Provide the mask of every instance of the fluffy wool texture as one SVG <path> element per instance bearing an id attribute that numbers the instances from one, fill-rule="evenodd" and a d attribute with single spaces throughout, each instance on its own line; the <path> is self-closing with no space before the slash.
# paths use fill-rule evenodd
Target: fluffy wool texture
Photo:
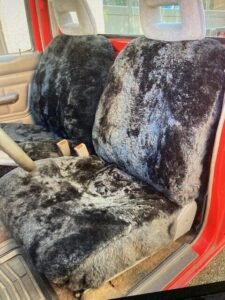
<path id="1" fill-rule="evenodd" d="M 31 87 L 31 111 L 36 123 L 45 127 L 62 137 L 73 140 L 77 144 L 83 142 L 91 149 L 92 147 L 92 141 L 91 134 L 98 102 L 102 93 L 108 76 L 109 70 L 114 60 L 114 54 L 112 46 L 108 40 L 102 36 L 72 36 L 60 35 L 54 39 L 50 46 L 46 49 L 41 58 L 33 79 Z"/>
<path id="2" fill-rule="evenodd" d="M 202 199 L 207 187 L 209 160 L 212 150 L 216 127 L 219 119 L 224 93 L 225 50 L 217 40 L 207 39 L 199 41 L 169 42 L 156 41 L 142 37 L 132 41 L 118 57 L 111 70 L 108 82 L 100 101 L 96 115 L 93 137 L 96 153 L 106 161 L 117 164 L 129 173 L 145 181 L 164 193 L 167 197 L 179 203 L 183 204 L 195 199 Z"/>
<path id="3" fill-rule="evenodd" d="M 31 86 L 30 99 L 31 112 L 37 124 L 42 126 L 26 124 L 2 124 L 0 125 L 22 148 L 33 160 L 61 156 L 56 144 L 60 139 L 65 138 L 70 139 L 73 147 L 80 143 L 85 143 L 90 153 L 93 153 L 92 136 L 92 129 L 97 106 L 108 76 L 109 70 L 114 60 L 114 53 L 111 45 L 106 38 L 99 36 L 69 36 L 61 35 L 56 37 L 43 54 L 33 78 Z M 0 167 L 0 177 L 13 168 Z"/>
<path id="4" fill-rule="evenodd" d="M 30 156 L 35 160 L 40 159 L 44 159 L 44 158 L 61 156 L 58 148 L 56 144 L 61 138 L 51 132 L 40 126 L 32 124 L 15 124 L 11 123 L 9 124 L 0 124 L 0 126 L 23 150 Z"/>
<path id="5" fill-rule="evenodd" d="M 107 86 L 99 104 L 93 135 L 95 148 L 100 157 L 116 165 L 108 164 L 96 158 L 55 158 L 37 162 L 37 172 L 29 174 L 20 169 L 14 170 L 0 179 L 0 213 L 5 223 L 30 256 L 35 267 L 51 281 L 67 285 L 74 291 L 98 286 L 103 282 L 143 258 L 152 254 L 173 239 L 173 226 L 181 207 L 186 203 L 194 200 L 205 191 L 209 158 L 212 150 L 213 139 L 222 104 L 224 79 L 224 49 L 217 41 L 209 40 L 171 43 L 149 40 L 143 37 L 132 41 L 118 57 L 111 71 Z M 52 102 L 70 82 L 63 58 L 62 47 L 71 42 L 70 38 L 62 37 L 55 50 L 59 60 L 58 66 L 65 75 L 59 80 L 51 65 L 47 68 L 41 63 L 33 87 L 34 96 L 36 91 L 38 101 L 33 106 L 41 117 L 40 122 L 62 134 L 75 135 L 85 137 L 90 128 L 81 130 L 77 127 L 80 119 L 85 123 L 88 119 L 88 106 L 93 99 L 86 90 L 78 99 L 75 92 L 71 92 L 73 96 L 64 98 L 65 102 L 53 106 Z M 81 44 L 82 54 L 73 56 L 79 66 L 84 66 L 83 55 L 85 51 L 84 43 L 92 43 L 92 37 L 80 38 L 76 50 Z M 47 97 L 44 92 L 53 80 L 55 85 L 55 92 Z M 93 77 L 84 76 L 83 81 L 89 91 Z M 65 51 L 69 57 L 74 54 L 73 47 L 67 47 Z M 95 63 L 88 65 L 94 73 L 99 66 Z M 72 99 L 77 99 L 76 110 L 71 109 Z M 76 76 L 72 79 L 78 86 L 82 83 Z M 52 49 L 46 52 L 51 62 Z"/>
<path id="6" fill-rule="evenodd" d="M 62 155 L 56 144 L 61 139 L 55 135 L 51 132 L 48 131 L 44 128 L 40 126 L 31 124 L 18 124 L 11 123 L 7 124 L 0 124 L 0 126 L 33 160 L 43 159 L 51 157 L 58 157 Z M 12 167 L 0 166 L 0 177 L 8 172 L 14 168 Z"/>
<path id="7" fill-rule="evenodd" d="M 105 280 L 132 265 L 138 260 L 153 253 L 156 249 L 168 243 L 172 238 L 171 227 L 179 210 L 179 206 L 173 203 L 147 185 L 140 182 L 112 165 L 107 165 L 95 157 L 85 158 L 70 158 L 45 159 L 37 162 L 38 170 L 31 175 L 19 168 L 9 173 L 0 179 L 0 215 L 17 240 L 21 242 L 31 258 L 34 265 L 38 271 L 44 274 L 50 280 L 56 283 L 67 284 L 72 290 L 81 290 L 92 287 L 97 287 Z"/>

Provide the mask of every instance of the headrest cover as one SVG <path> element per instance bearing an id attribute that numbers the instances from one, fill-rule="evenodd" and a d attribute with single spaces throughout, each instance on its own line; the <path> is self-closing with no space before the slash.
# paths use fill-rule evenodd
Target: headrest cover
<path id="1" fill-rule="evenodd" d="M 191 40 L 197 40 L 205 38 L 206 34 L 206 30 L 204 9 L 202 1 L 203 0 L 140 0 L 140 17 L 143 30 L 144 34 L 147 38 L 158 40 L 172 41 Z M 173 5 L 177 3 L 180 7 L 181 17 L 181 23 L 162 23 L 161 21 L 160 6 L 167 5 Z"/>
<path id="2" fill-rule="evenodd" d="M 75 0 L 77 1 L 69 0 L 53 0 L 53 6 L 56 19 L 59 27 L 62 33 L 69 35 L 89 35 L 97 33 L 96 24 L 93 16 L 86 0 Z"/>

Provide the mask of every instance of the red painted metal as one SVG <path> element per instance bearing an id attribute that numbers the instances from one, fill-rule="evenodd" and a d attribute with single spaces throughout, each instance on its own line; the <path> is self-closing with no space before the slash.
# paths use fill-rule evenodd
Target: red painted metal
<path id="1" fill-rule="evenodd" d="M 132 40 L 128 38 L 124 39 L 126 38 L 111 38 L 108 40 L 110 40 L 113 46 L 116 56 L 117 56 L 122 49 Z"/>
<path id="2" fill-rule="evenodd" d="M 33 35 L 34 45 L 34 49 L 39 52 L 42 52 L 43 50 L 41 38 L 41 34 L 40 33 L 38 20 L 36 7 L 35 0 L 29 0 L 28 3 L 28 7 L 30 15 L 32 31 Z"/>
<path id="3" fill-rule="evenodd" d="M 37 8 L 39 11 L 39 20 L 41 32 L 41 36 L 43 49 L 45 49 L 51 41 L 52 39 L 52 35 L 50 21 L 49 13 L 48 8 L 48 2 L 45 0 L 39 0 L 36 2 Z"/>
<path id="4" fill-rule="evenodd" d="M 187 286 L 188 283 L 225 247 L 225 177 L 225 122 L 224 122 L 217 156 L 215 166 L 210 206 L 208 209 L 208 214 L 206 218 L 205 226 L 196 240 L 192 243 L 192 248 L 199 256 L 190 264 L 175 278 L 165 287 L 165 290 L 179 288 Z"/>

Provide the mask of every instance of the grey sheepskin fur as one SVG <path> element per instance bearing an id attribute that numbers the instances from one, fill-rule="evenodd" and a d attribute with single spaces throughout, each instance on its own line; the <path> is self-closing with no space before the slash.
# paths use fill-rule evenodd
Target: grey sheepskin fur
<path id="1" fill-rule="evenodd" d="M 93 140 L 96 151 L 100 158 L 55 158 L 37 161 L 37 171 L 31 174 L 17 168 L 0 179 L 0 213 L 3 221 L 30 256 L 36 269 L 53 282 L 66 285 L 74 291 L 97 287 L 104 281 L 131 266 L 139 260 L 154 253 L 173 239 L 173 225 L 183 205 L 196 199 L 205 193 L 210 159 L 216 127 L 218 122 L 224 94 L 224 83 L 225 51 L 217 41 L 209 40 L 170 43 L 150 40 L 142 37 L 131 42 L 118 57 L 111 70 L 107 85 L 99 104 L 93 131 Z M 40 123 L 59 134 L 72 138 L 82 136 L 82 142 L 89 136 L 95 111 L 106 77 L 99 83 L 95 76 L 104 64 L 109 67 L 111 59 L 108 44 L 104 38 L 81 37 L 72 39 L 64 36 L 55 41 L 57 45 L 46 51 L 35 76 L 33 87 L 33 108 L 37 115 L 41 116 Z M 93 54 L 87 49 L 99 49 L 99 56 L 95 57 L 95 61 L 86 59 Z M 55 62 L 51 62 L 52 54 L 58 57 L 57 69 Z M 49 84 L 55 86 L 51 95 L 47 92 Z M 75 67 L 64 59 L 71 56 Z M 68 46 L 75 41 L 76 47 Z M 75 70 L 74 75 L 70 76 L 71 70 Z M 60 103 L 58 96 L 65 100 Z M 46 66 L 46 56 L 50 63 Z M 52 103 L 55 98 L 57 105 Z"/>
<path id="2" fill-rule="evenodd" d="M 166 245 L 173 237 L 170 229 L 179 211 L 179 206 L 173 203 L 147 185 L 140 182 L 112 165 L 107 165 L 95 157 L 85 158 L 75 158 L 69 157 L 43 160 L 37 162 L 38 169 L 35 173 L 30 174 L 18 168 L 9 173 L 0 179 L 0 212 L 2 219 L 17 240 L 21 242 L 23 247 L 28 253 L 36 269 L 50 280 L 56 283 L 68 285 L 72 290 L 81 290 L 92 287 L 97 287 L 104 281 L 128 267 L 132 266 L 135 262 L 152 253 L 161 246 Z"/>
<path id="3" fill-rule="evenodd" d="M 84 143 L 93 150 L 91 134 L 98 102 L 103 91 L 109 72 L 114 60 L 114 52 L 111 44 L 108 39 L 102 36 L 72 36 L 60 35 L 54 39 L 50 46 L 45 51 L 42 56 L 32 81 L 30 105 L 32 114 L 36 123 L 45 127 L 62 137 L 72 140 L 77 144 Z"/>
<path id="4" fill-rule="evenodd" d="M 93 132 L 93 140 L 96 153 L 106 161 L 116 164 L 131 174 L 145 181 L 164 193 L 167 197 L 181 204 L 203 197 L 207 186 L 209 163 L 213 145 L 213 141 L 223 102 L 224 90 L 225 50 L 218 41 L 211 39 L 197 41 L 167 42 L 151 40 L 141 37 L 132 41 L 117 58 L 111 71 L 108 82 L 100 101 L 97 112 Z"/>
<path id="5" fill-rule="evenodd" d="M 31 124 L 2 123 L 4 124 L 0 124 L 0 128 L 2 128 L 33 160 L 43 159 L 52 157 L 58 157 L 62 156 L 62 155 L 57 146 L 56 143 L 60 141 L 61 138 L 58 137 L 51 132 L 48 131 L 44 128 L 40 126 Z M 14 168 L 12 167 L 0 166 L 0 177 L 8 172 Z"/>
<path id="6" fill-rule="evenodd" d="M 97 36 L 69 36 L 61 35 L 56 37 L 43 54 L 34 75 L 31 86 L 30 97 L 30 106 L 32 115 L 36 123 L 42 126 L 27 124 L 0 124 L 0 125 L 23 149 L 34 160 L 47 158 L 61 156 L 56 144 L 60 139 L 65 138 L 71 140 L 73 147 L 80 143 L 85 143 L 90 153 L 93 153 L 92 136 L 92 129 L 97 106 L 108 76 L 109 70 L 114 60 L 114 52 L 111 44 L 105 37 Z M 0 167 L 0 177 L 13 168 Z"/>
<path id="7" fill-rule="evenodd" d="M 56 157 L 61 156 L 60 152 L 56 144 L 58 142 L 62 139 L 58 137 L 51 132 L 48 131 L 44 128 L 40 126 L 32 124 L 22 124 L 10 123 L 8 124 L 0 124 L 0 127 L 20 146 L 33 160 L 44 159 L 50 157 Z"/>

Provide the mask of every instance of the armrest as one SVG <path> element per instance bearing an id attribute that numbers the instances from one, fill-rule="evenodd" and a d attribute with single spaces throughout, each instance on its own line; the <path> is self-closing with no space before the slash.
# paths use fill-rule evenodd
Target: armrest
<path id="1" fill-rule="evenodd" d="M 3 105 L 15 103 L 19 98 L 19 97 L 18 93 L 9 93 L 6 95 L 0 96 L 0 105 Z"/>

